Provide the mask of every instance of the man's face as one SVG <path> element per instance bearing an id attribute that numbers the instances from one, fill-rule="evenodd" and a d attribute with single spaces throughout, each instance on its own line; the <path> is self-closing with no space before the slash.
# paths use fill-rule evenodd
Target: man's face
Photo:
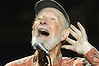
<path id="1" fill-rule="evenodd" d="M 33 29 L 32 34 L 32 42 L 37 41 L 39 41 L 43 43 L 45 48 L 49 50 L 51 50 L 53 48 L 61 41 L 63 28 L 64 24 L 63 26 L 63 22 L 60 21 L 62 21 L 60 17 L 63 17 L 63 14 L 61 12 L 54 8 L 46 8 L 42 10 L 41 10 L 37 16 L 36 17 L 34 24 L 32 28 Z"/>

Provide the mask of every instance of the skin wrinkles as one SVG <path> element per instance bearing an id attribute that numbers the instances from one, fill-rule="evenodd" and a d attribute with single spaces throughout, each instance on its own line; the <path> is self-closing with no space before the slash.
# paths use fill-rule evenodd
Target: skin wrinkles
<path id="1" fill-rule="evenodd" d="M 66 25 L 65 24 L 66 22 L 64 21 L 66 21 L 62 13 L 56 9 L 54 8 L 46 8 L 42 10 L 41 10 L 38 15 L 37 15 L 33 26 L 34 26 L 33 30 L 32 33 L 33 31 L 32 36 L 36 38 L 36 40 L 43 42 L 46 49 L 47 48 L 49 50 L 53 49 L 56 45 L 60 43 L 61 40 L 62 42 L 63 38 L 62 37 L 64 33 Z M 41 36 L 43 37 L 36 35 L 39 33 L 37 32 L 39 28 L 40 27 L 44 29 L 47 29 L 49 31 L 50 35 L 46 37 L 47 36 Z M 34 41 L 34 38 L 31 40 Z M 59 17 L 60 16 L 62 17 Z"/>
<path id="2" fill-rule="evenodd" d="M 71 26 L 68 21 L 69 18 L 65 17 L 67 16 L 62 14 L 64 13 L 55 8 L 51 7 L 48 7 L 46 8 L 41 9 L 41 11 L 39 11 L 36 15 L 35 21 L 32 27 L 33 31 L 32 29 L 32 47 L 36 47 L 33 44 L 37 42 L 40 42 L 44 44 L 43 46 L 49 51 L 50 55 L 50 60 L 47 56 L 47 59 L 49 63 L 51 58 L 51 62 L 52 66 L 65 66 L 67 65 L 72 66 L 70 65 L 75 66 L 75 65 L 78 66 L 82 66 L 84 65 L 89 66 L 90 62 L 92 66 L 95 65 L 93 66 L 98 66 L 99 64 L 99 59 L 98 54 L 99 56 L 99 51 L 93 46 L 89 43 L 87 35 L 85 29 L 80 23 L 81 22 L 77 22 L 77 24 L 78 28 L 71 24 Z M 31 66 L 29 65 L 34 66 L 32 65 L 37 66 L 44 66 L 43 63 L 42 63 L 44 58 L 41 58 L 45 56 L 43 52 L 38 50 L 36 50 L 36 52 L 31 56 L 20 59 L 7 64 L 6 66 L 13 66 L 11 65 L 15 66 L 17 65 L 19 66 L 21 65 L 24 66 L 26 65 Z M 73 51 L 81 55 L 83 55 L 82 59 L 86 59 L 87 60 L 85 63 L 85 60 L 81 60 L 81 62 L 79 62 L 80 59 L 79 58 L 75 58 L 63 57 L 61 52 L 61 48 L 62 48 Z M 39 3 L 37 2 L 35 10 L 36 8 L 37 10 L 37 6 L 39 6 Z M 64 41 L 68 42 L 70 44 L 66 44 Z M 73 38 L 71 38 L 72 35 Z M 47 65 L 50 66 L 50 64 Z M 56 1 L 55 3 L 57 3 Z M 70 34 L 71 36 L 69 36 Z M 73 39 L 74 38 L 76 39 Z"/>

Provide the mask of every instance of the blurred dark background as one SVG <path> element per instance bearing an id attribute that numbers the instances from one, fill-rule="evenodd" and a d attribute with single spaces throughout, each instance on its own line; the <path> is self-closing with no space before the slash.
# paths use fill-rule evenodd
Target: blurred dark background
<path id="1" fill-rule="evenodd" d="M 31 29 L 34 18 L 35 13 L 34 12 L 34 7 L 35 3 L 39 0 L 4 0 L 0 1 L 0 66 L 2 66 L 7 63 L 14 60 L 24 57 L 28 56 L 34 53 L 34 51 L 31 46 L 31 30 L 33 29 Z M 59 0 L 61 1 L 57 0 L 56 1 L 58 2 L 65 8 L 69 15 L 71 20 L 71 23 L 75 25 L 76 27 L 76 24 L 78 21 L 81 22 L 81 23 L 85 28 L 88 36 L 89 42 L 99 50 L 98 42 L 99 40 L 99 36 L 98 38 L 99 34 L 99 4 L 98 0 Z M 70 55 L 76 56 L 76 53 L 75 55 L 73 54 L 69 54 Z M 67 53 L 63 54 L 65 55 L 68 55 L 68 51 Z"/>

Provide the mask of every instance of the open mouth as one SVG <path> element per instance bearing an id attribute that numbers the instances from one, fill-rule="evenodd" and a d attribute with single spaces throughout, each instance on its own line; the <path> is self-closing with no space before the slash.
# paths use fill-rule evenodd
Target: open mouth
<path id="1" fill-rule="evenodd" d="M 38 28 L 39 35 L 42 36 L 49 36 L 49 34 L 48 30 L 40 28 L 39 30 Z"/>

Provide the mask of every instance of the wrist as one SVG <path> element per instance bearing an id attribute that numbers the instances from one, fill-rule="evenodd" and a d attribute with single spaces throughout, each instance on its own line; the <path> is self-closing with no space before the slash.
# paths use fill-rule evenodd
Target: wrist
<path id="1" fill-rule="evenodd" d="M 83 53 L 84 55 L 88 53 L 92 48 L 94 48 L 89 42 L 88 45 L 87 43 L 83 49 L 84 50 Z"/>

